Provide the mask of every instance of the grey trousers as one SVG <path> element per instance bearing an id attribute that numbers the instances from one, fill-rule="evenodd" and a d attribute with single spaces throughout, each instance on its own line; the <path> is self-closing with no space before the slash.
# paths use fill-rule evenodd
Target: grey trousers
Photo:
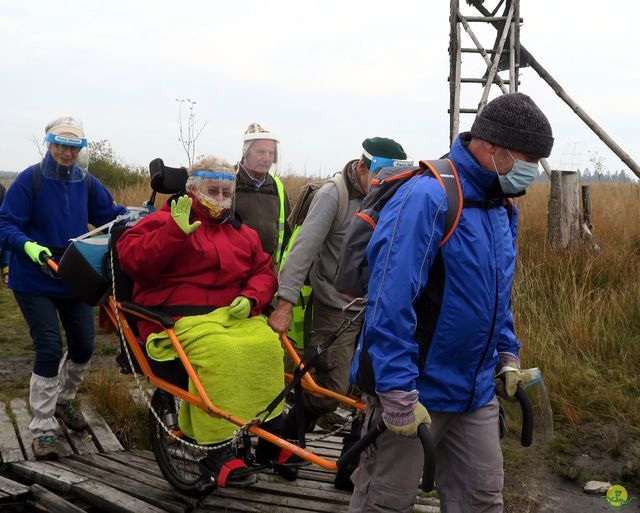
<path id="1" fill-rule="evenodd" d="M 503 462 L 499 439 L 498 401 L 496 397 L 486 405 L 473 413 L 450 413 L 430 412 L 432 423 L 431 430 L 437 453 L 436 487 L 440 498 L 441 513 L 502 513 Z M 417 438 L 411 439 L 386 431 L 361 456 L 359 465 L 352 477 L 355 487 L 349 507 L 349 513 L 368 513 L 387 512 L 410 513 L 414 504 L 423 464 L 422 446 Z M 366 395 L 367 411 L 363 432 L 381 421 L 382 409 L 377 397 Z"/>
<path id="2" fill-rule="evenodd" d="M 320 356 L 315 366 L 313 377 L 318 385 L 338 393 L 345 395 L 349 388 L 349 374 L 357 340 L 361 325 L 363 316 L 361 315 L 337 338 L 326 352 Z M 324 342 L 327 336 L 336 330 L 345 321 L 345 314 L 339 309 L 331 308 L 314 299 L 313 307 L 312 331 L 307 349 L 316 347 Z M 336 400 L 312 395 L 305 392 L 303 399 L 305 409 L 318 416 L 335 411 L 338 404 Z M 347 312 L 346 315 L 353 319 L 357 312 Z"/>

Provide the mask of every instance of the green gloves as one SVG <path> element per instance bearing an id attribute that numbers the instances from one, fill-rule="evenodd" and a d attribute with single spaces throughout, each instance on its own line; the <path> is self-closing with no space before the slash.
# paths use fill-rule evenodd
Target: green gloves
<path id="1" fill-rule="evenodd" d="M 187 195 L 183 195 L 176 200 L 171 200 L 171 216 L 180 229 L 187 235 L 189 235 L 199 228 L 202 222 L 198 221 L 191 224 L 189 222 L 190 213 L 193 199 Z"/>
<path id="2" fill-rule="evenodd" d="M 516 356 L 505 352 L 500 352 L 500 369 L 496 376 L 496 391 L 499 396 L 509 401 L 515 401 L 515 395 L 518 385 L 524 384 L 524 374 L 520 368 L 520 361 Z"/>
<path id="3" fill-rule="evenodd" d="M 252 307 L 251 300 L 244 296 L 239 296 L 234 299 L 230 305 L 229 314 L 234 317 L 238 319 L 244 319 L 248 318 L 251 312 Z"/>
<path id="4" fill-rule="evenodd" d="M 43 251 L 49 257 L 53 256 L 50 251 L 47 247 L 43 246 L 31 241 L 26 241 L 23 248 L 25 252 L 33 262 L 40 265 L 45 265 L 40 259 L 40 255 Z"/>

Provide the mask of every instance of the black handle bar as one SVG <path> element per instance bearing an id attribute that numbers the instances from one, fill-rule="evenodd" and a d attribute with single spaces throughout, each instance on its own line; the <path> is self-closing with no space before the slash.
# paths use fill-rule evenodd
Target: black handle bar
<path id="1" fill-rule="evenodd" d="M 528 447 L 532 444 L 534 423 L 533 422 L 533 414 L 532 405 L 524 389 L 519 385 L 516 390 L 515 396 L 519 403 L 522 411 L 522 420 L 521 443 L 522 447 Z"/>
<path id="2" fill-rule="evenodd" d="M 428 427 L 424 424 L 420 424 L 417 431 L 418 437 L 422 443 L 424 454 L 424 462 L 421 487 L 423 491 L 428 492 L 434 489 L 434 483 L 436 464 L 436 457 L 435 446 Z M 336 463 L 339 468 L 343 468 L 353 461 L 361 452 L 378 438 L 387 428 L 384 422 L 380 422 L 366 433 L 354 446 L 341 456 Z"/>

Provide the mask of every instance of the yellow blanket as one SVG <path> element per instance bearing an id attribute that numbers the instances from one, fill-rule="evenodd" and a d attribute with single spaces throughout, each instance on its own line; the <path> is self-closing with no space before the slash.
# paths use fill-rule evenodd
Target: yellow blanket
<path id="1" fill-rule="evenodd" d="M 257 316 L 241 320 L 230 317 L 227 308 L 219 308 L 208 314 L 181 318 L 176 323 L 174 329 L 189 359 L 213 404 L 238 417 L 249 420 L 265 407 L 284 387 L 283 351 L 278 336 L 270 329 L 264 316 Z M 216 418 L 183 401 L 179 414 L 179 425 L 182 431 L 202 444 L 216 443 L 229 439 L 237 427 L 226 420 Z M 177 358 L 177 354 L 166 332 L 148 336 L 146 347 L 150 357 L 160 362 Z M 282 403 L 272 412 L 272 418 L 282 413 Z M 190 379 L 188 391 L 197 393 Z"/>

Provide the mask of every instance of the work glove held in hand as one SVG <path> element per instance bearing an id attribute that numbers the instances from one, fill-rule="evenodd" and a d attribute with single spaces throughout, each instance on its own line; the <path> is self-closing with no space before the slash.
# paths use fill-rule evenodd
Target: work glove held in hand
<path id="1" fill-rule="evenodd" d="M 237 296 L 232 302 L 229 306 L 229 314 L 234 317 L 238 319 L 244 319 L 248 318 L 251 312 L 252 305 L 250 299 L 246 297 L 242 296 Z"/>
<path id="2" fill-rule="evenodd" d="M 430 416 L 426 408 L 418 401 L 407 411 L 402 413 L 396 410 L 392 411 L 384 410 L 382 416 L 384 422 L 388 430 L 398 435 L 409 437 L 416 437 L 418 426 L 423 423 L 430 427 L 431 423 Z"/>
<path id="3" fill-rule="evenodd" d="M 27 241 L 24 245 L 24 250 L 25 252 L 33 262 L 40 265 L 45 265 L 40 259 L 41 252 L 43 252 L 51 258 L 52 254 L 48 248 L 31 241 Z"/>
<path id="4" fill-rule="evenodd" d="M 500 368 L 496 376 L 496 390 L 499 396 L 509 401 L 515 401 L 515 395 L 518 385 L 524 384 L 524 375 L 520 368 L 520 364 L 519 360 L 516 356 L 509 353 L 500 353 Z"/>
<path id="5" fill-rule="evenodd" d="M 179 228 L 187 235 L 189 235 L 199 228 L 201 224 L 200 220 L 190 224 L 189 221 L 192 203 L 192 198 L 187 195 L 180 196 L 177 201 L 175 199 L 171 201 L 171 216 Z"/>

